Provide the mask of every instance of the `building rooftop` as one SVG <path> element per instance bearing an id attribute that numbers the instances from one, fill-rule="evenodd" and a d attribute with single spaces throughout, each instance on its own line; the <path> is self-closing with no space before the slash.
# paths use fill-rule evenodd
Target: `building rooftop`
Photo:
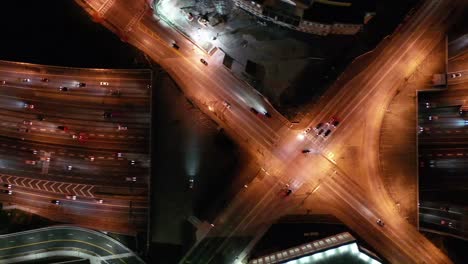
<path id="1" fill-rule="evenodd" d="M 296 264 L 323 263 L 330 263 L 329 261 L 347 261 L 344 263 L 368 263 L 377 264 L 382 262 L 380 260 L 376 255 L 369 251 L 358 246 L 354 237 L 347 232 L 339 234 L 321 239 L 283 250 L 250 260 L 248 264 L 266 264 L 281 263 Z"/>

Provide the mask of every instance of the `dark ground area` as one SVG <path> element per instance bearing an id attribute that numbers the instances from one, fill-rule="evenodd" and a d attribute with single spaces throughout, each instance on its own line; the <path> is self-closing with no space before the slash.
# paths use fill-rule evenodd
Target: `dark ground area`
<path id="1" fill-rule="evenodd" d="M 186 220 L 193 215 L 202 221 L 211 221 L 213 217 L 213 206 L 217 205 L 219 201 L 224 199 L 226 191 L 240 166 L 239 153 L 237 147 L 221 132 L 217 130 L 217 125 L 190 103 L 185 98 L 176 85 L 166 73 L 160 73 L 156 78 L 158 82 L 153 91 L 153 115 L 154 138 L 153 167 L 152 214 L 152 261 L 156 263 L 176 263 L 182 252 L 186 250 L 195 239 L 195 227 Z M 189 187 L 189 178 L 194 178 L 193 188 Z"/>
<path id="2" fill-rule="evenodd" d="M 91 21 L 90 17 L 73 1 L 52 0 L 44 1 L 24 0 L 26 1 L 0 1 L 0 8 L 3 12 L 0 17 L 1 37 L 0 59 L 41 64 L 78 67 L 113 68 L 124 68 L 147 67 L 136 62 L 144 61 L 138 50 L 122 42 L 114 34 L 103 27 Z"/>
<path id="3" fill-rule="evenodd" d="M 418 2 L 417 0 L 403 1 L 381 0 L 383 1 L 376 1 L 376 16 L 364 27 L 363 31 L 353 36 L 349 36 L 331 35 L 323 38 L 329 39 L 331 43 L 346 41 L 348 44 L 328 59 L 322 62 L 319 70 L 312 64 L 299 76 L 295 82 L 290 85 L 295 88 L 282 95 L 282 105 L 277 107 L 282 113 L 289 117 L 293 117 L 300 106 L 304 104 L 313 104 L 326 90 L 356 57 L 371 50 L 386 36 L 392 33 L 408 12 Z"/>
<path id="4" fill-rule="evenodd" d="M 57 223 L 33 214 L 14 209 L 16 210 L 0 210 L 0 234 L 5 234 L 23 231 L 33 229 L 44 227 L 52 225 L 57 224 Z"/>

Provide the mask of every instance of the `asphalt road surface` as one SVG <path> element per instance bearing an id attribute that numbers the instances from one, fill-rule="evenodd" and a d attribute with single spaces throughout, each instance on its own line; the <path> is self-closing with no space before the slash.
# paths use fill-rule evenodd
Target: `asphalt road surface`
<path id="1" fill-rule="evenodd" d="M 25 257 L 42 252 L 47 252 L 52 255 L 52 252 L 61 250 L 83 252 L 91 255 L 101 261 L 106 261 L 109 263 L 119 263 L 123 264 L 140 263 L 145 263 L 129 249 L 118 241 L 98 232 L 88 229 L 69 226 L 56 226 L 3 235 L 0 235 L 0 262 L 7 263 L 18 257 Z"/>
<path id="2" fill-rule="evenodd" d="M 0 61 L 0 190 L 0 199 L 5 206 L 12 204 L 27 208 L 32 212 L 57 221 L 76 224 L 98 229 L 132 234 L 145 229 L 147 220 L 147 184 L 149 173 L 150 90 L 151 82 L 151 72 L 144 70 L 114 70 L 66 68 Z"/>
<path id="3" fill-rule="evenodd" d="M 261 160 L 265 174 L 239 193 L 213 223 L 204 240 L 196 244 L 181 262 L 186 263 L 229 263 L 246 258 L 250 249 L 275 219 L 306 200 L 308 196 L 315 196 L 329 204 L 330 210 L 388 260 L 393 263 L 451 263 L 447 257 L 398 214 L 394 203 L 386 193 L 382 182 L 378 156 L 379 130 L 386 106 L 397 91 L 397 84 L 403 82 L 416 68 L 430 51 L 443 39 L 446 29 L 465 7 L 464 1 L 425 1 L 398 31 L 377 47 L 367 68 L 342 87 L 327 92 L 319 105 L 320 111 L 310 126 L 329 121 L 334 116 L 342 122 L 337 128 L 327 127 L 331 132 L 328 137 L 317 136 L 313 130 L 305 134 L 300 130 L 296 130 L 257 93 L 229 73 L 221 64 L 222 54 L 218 51 L 212 56 L 207 55 L 167 25 L 163 19 L 155 20 L 145 1 L 117 1 L 77 0 L 95 20 L 101 22 L 126 41 L 142 50 L 167 70 L 189 98 L 216 121 L 222 124 L 234 139 Z M 359 173 L 351 175 L 340 167 L 339 161 L 335 160 L 350 141 L 359 141 L 359 159 L 355 162 Z M 386 224 L 380 227 L 376 222 L 381 218 Z M 174 49 L 171 45 L 176 40 L 180 50 Z M 287 189 L 293 190 L 291 195 L 284 195 Z M 305 149 L 311 149 L 310 153 L 300 153 Z M 207 65 L 200 62 L 201 57 L 207 61 Z M 264 116 L 267 111 L 272 117 Z"/>

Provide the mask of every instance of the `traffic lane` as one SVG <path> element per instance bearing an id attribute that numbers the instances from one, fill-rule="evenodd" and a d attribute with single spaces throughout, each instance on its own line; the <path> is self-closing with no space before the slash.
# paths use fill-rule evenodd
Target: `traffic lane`
<path id="1" fill-rule="evenodd" d="M 2 89 L 15 90 L 18 92 L 22 91 L 39 92 L 58 93 L 62 94 L 73 93 L 91 96 L 91 95 L 98 96 L 110 96 L 112 91 L 120 91 L 122 95 L 129 97 L 140 98 L 149 98 L 150 91 L 149 87 L 151 86 L 150 81 L 128 82 L 121 81 L 110 84 L 109 82 L 96 82 L 86 83 L 64 80 L 59 80 L 57 79 L 53 80 L 47 79 L 50 81 L 31 84 L 31 82 L 15 82 L 8 78 L 4 78 L 5 84 L 1 84 Z M 63 91 L 59 88 L 67 88 L 69 91 Z"/>
<path id="2" fill-rule="evenodd" d="M 25 164 L 27 160 L 17 160 L 7 159 L 1 161 L 2 175 L 11 175 L 14 180 L 17 176 L 22 179 L 29 179 L 31 180 L 38 179 L 42 181 L 57 182 L 82 185 L 90 184 L 91 186 L 98 185 L 104 187 L 108 186 L 119 187 L 131 186 L 131 188 L 145 188 L 149 177 L 149 171 L 146 169 L 141 169 L 137 168 L 116 170 L 113 172 L 86 173 L 88 172 L 75 167 L 70 172 L 68 169 L 69 163 L 60 163 L 57 165 L 53 164 L 51 167 L 46 161 L 36 161 L 35 165 Z M 134 175 L 138 175 L 136 183 L 132 181 Z M 35 182 L 36 186 L 40 182 Z M 30 185 L 33 183 L 26 183 Z"/>
<path id="3" fill-rule="evenodd" d="M 209 113 L 211 108 L 215 115 L 221 115 L 220 110 L 224 110 L 224 115 L 219 118 L 224 118 L 224 120 L 228 120 L 229 125 L 241 127 L 244 134 L 248 136 L 248 138 L 254 138 L 247 135 L 251 134 L 258 134 L 256 141 L 265 146 L 271 145 L 276 139 L 276 135 L 266 126 L 260 124 L 269 122 L 271 118 L 255 117 L 255 114 L 251 113 L 249 107 L 240 107 L 235 103 L 233 102 L 229 111 L 223 106 L 223 102 L 226 98 L 226 95 L 221 98 L 215 96 L 212 92 L 208 91 L 205 87 L 213 84 L 212 80 L 208 78 L 200 83 L 194 81 L 187 77 L 194 73 L 192 70 L 188 69 L 187 70 L 172 74 L 173 79 L 181 85 L 189 85 L 199 91 L 203 91 L 203 100 L 201 104 L 207 105 L 204 111 Z M 179 70 L 182 66 L 182 63 L 174 61 L 174 64 L 179 65 Z M 227 118 L 229 117 L 233 118 L 232 121 Z M 252 117 L 259 118 L 253 120 Z M 245 139 L 245 135 L 241 138 Z M 196 84 L 199 87 L 195 87 Z M 237 120 L 233 119 L 237 117 Z"/>
<path id="4" fill-rule="evenodd" d="M 392 213 L 390 207 L 382 211 L 376 209 L 370 199 L 362 198 L 365 192 L 355 184 L 353 184 L 349 181 L 344 181 L 343 176 L 335 181 L 325 181 L 324 187 L 317 191 L 325 196 L 330 201 L 337 201 L 332 203 L 333 208 L 340 209 L 338 216 L 346 225 L 350 227 L 368 242 L 376 248 L 385 258 L 391 262 L 400 262 L 406 259 L 405 263 L 409 263 L 425 261 L 427 263 L 451 263 L 448 258 L 435 249 L 434 245 L 417 232 L 411 225 L 403 220 L 400 216 L 392 217 Z M 375 223 L 377 219 L 382 219 L 386 225 L 382 227 Z M 431 252 L 430 256 L 425 252 Z"/>
<path id="5" fill-rule="evenodd" d="M 73 139 L 71 135 L 63 134 L 62 135 L 36 132 L 27 132 L 29 133 L 19 132 L 17 129 L 13 128 L 8 131 L 4 129 L 0 129 L 0 136 L 25 140 L 26 141 L 31 141 L 52 144 L 70 148 L 74 147 L 84 149 L 99 149 L 103 150 L 114 151 L 117 153 L 127 152 L 134 153 L 148 153 L 148 149 L 147 139 L 140 136 L 136 137 L 131 135 L 126 138 L 120 138 L 116 139 L 114 138 L 104 139 L 104 135 L 90 136 L 86 135 L 86 139 L 83 140 Z"/>
<path id="6" fill-rule="evenodd" d="M 447 148 L 443 146 L 439 148 L 430 148 L 432 149 L 425 148 L 421 148 L 418 154 L 420 159 L 437 157 L 454 157 L 459 158 L 468 157 L 468 149 L 467 147 Z"/>
<path id="7" fill-rule="evenodd" d="M 207 77 L 207 86 L 211 80 L 211 84 L 216 84 L 218 97 L 219 100 L 224 100 L 230 103 L 241 100 L 247 108 L 253 107 L 260 112 L 267 111 L 274 117 L 278 117 L 269 121 L 269 126 L 275 128 L 280 128 L 286 121 L 281 119 L 282 116 L 273 109 L 263 96 L 253 89 L 244 89 L 245 83 L 237 79 L 229 73 L 222 67 L 212 67 L 222 65 L 222 59 L 221 52 L 217 52 L 212 56 L 208 58 L 203 54 L 193 55 L 197 52 L 188 48 L 193 45 L 187 40 L 168 28 L 160 27 L 156 26 L 151 16 L 147 16 L 142 19 L 145 28 L 150 28 L 156 32 L 156 41 L 151 44 L 161 46 L 155 48 L 163 48 L 172 58 L 171 54 L 179 55 L 177 61 L 181 58 L 189 65 L 193 66 L 199 70 L 196 76 L 204 74 L 199 78 Z M 176 50 L 170 47 L 174 39 L 178 43 L 184 43 L 185 49 Z M 209 65 L 207 66 L 202 65 L 199 61 L 202 56 L 208 61 Z M 139 36 L 148 34 L 140 29 Z M 162 66 L 167 62 L 161 61 Z M 172 68 L 171 64 L 166 67 Z M 177 67 L 177 70 L 182 70 Z M 193 74 L 193 71 L 189 73 Z"/>
<path id="8" fill-rule="evenodd" d="M 77 200 L 81 202 L 81 205 L 91 205 L 91 207 L 99 209 L 104 209 L 108 208 L 118 210 L 126 210 L 124 209 L 130 207 L 130 201 L 132 202 L 131 206 L 136 210 L 145 210 L 148 208 L 147 195 L 147 189 L 143 188 L 134 188 L 130 195 L 115 195 L 102 193 L 98 191 L 97 192 L 93 192 L 94 196 L 84 196 L 72 190 L 64 193 L 63 190 L 58 188 L 62 185 L 67 183 L 57 182 L 50 182 L 57 187 L 56 189 L 63 192 L 53 192 L 47 189 L 35 188 L 31 188 L 28 186 L 23 186 L 15 184 L 11 179 L 7 179 L 11 186 L 6 188 L 6 182 L 3 182 L 1 187 L 2 191 L 2 197 L 5 199 L 9 199 L 15 202 L 20 202 L 20 198 L 29 199 L 28 203 L 33 203 L 40 200 L 45 201 L 47 206 L 50 206 L 52 200 L 65 200 L 73 198 L 68 196 L 75 195 Z M 104 186 L 96 186 L 95 190 L 98 190 Z M 12 194 L 5 193 L 6 190 L 11 190 Z M 83 186 L 81 183 L 79 187 Z"/>
<path id="9" fill-rule="evenodd" d="M 90 211 L 85 214 L 105 214 L 109 217 L 114 217 L 124 215 L 128 215 L 130 208 L 132 209 L 132 214 L 139 215 L 145 215 L 148 210 L 148 204 L 143 201 L 132 201 L 132 205 L 130 207 L 130 201 L 111 199 L 93 198 L 88 198 L 80 196 L 77 196 L 76 201 L 66 197 L 66 194 L 55 193 L 47 193 L 25 190 L 19 187 L 12 187 L 13 193 L 10 195 L 4 194 L 0 194 L 3 201 L 15 204 L 21 204 L 33 207 L 46 207 L 58 209 L 63 208 L 67 208 L 69 213 L 74 210 L 79 212 Z M 60 205 L 56 205 L 53 201 L 58 201 L 60 201 Z M 102 204 L 98 201 L 102 199 Z"/>
<path id="10" fill-rule="evenodd" d="M 113 165 L 117 166 L 127 165 L 129 164 L 135 167 L 149 167 L 149 158 L 147 155 L 138 153 L 122 153 L 124 157 L 118 158 L 116 152 L 109 152 L 96 150 L 88 151 L 86 149 L 57 147 L 45 144 L 39 144 L 35 142 L 19 141 L 15 139 L 0 137 L 0 152 L 9 153 L 13 156 L 19 156 L 25 159 L 38 160 L 43 160 L 47 157 L 68 157 L 76 159 L 81 159 L 91 162 L 96 165 L 112 166 Z"/>
<path id="11" fill-rule="evenodd" d="M 443 146 L 465 147 L 468 145 L 467 143 L 468 135 L 466 134 L 455 134 L 449 133 L 451 134 L 437 134 L 437 136 L 423 136 L 425 137 L 420 136 L 419 139 L 419 144 L 424 147 L 429 146 L 431 146 L 431 148 Z"/>
<path id="12" fill-rule="evenodd" d="M 422 225 L 433 230 L 443 231 L 441 232 L 457 233 L 462 236 L 464 231 L 463 225 L 463 221 L 457 220 L 450 217 L 438 215 L 436 212 L 429 212 L 421 213 L 420 211 L 419 216 Z"/>
<path id="13" fill-rule="evenodd" d="M 53 228 L 49 228 L 29 231 L 29 232 L 16 233 L 0 236 L 0 254 L 4 256 L 16 254 L 23 254 L 29 251 L 33 251 L 33 247 L 40 245 L 39 249 L 53 247 L 52 245 L 56 245 L 57 248 L 62 247 L 58 244 L 50 244 L 53 243 L 60 243 L 60 241 L 67 245 L 77 248 L 83 248 L 93 252 L 101 256 L 107 256 L 113 254 L 121 254 L 130 252 L 129 250 L 119 243 L 109 239 L 103 235 L 98 235 L 94 232 L 88 232 L 83 229 L 62 227 L 55 227 Z M 45 243 L 39 244 L 42 240 Z M 106 246 L 106 244 L 111 246 Z"/>
<path id="14" fill-rule="evenodd" d="M 71 81 L 75 84 L 81 82 L 93 82 L 97 84 L 101 81 L 111 80 L 115 80 L 133 82 L 142 82 L 151 80 L 151 71 L 146 69 L 133 69 L 129 70 L 121 69 L 104 69 L 82 68 L 74 68 L 24 63 L 8 61 L 0 61 L 0 79 L 3 77 L 12 78 L 12 80 L 19 81 L 24 78 L 28 78 L 35 83 L 43 82 L 42 77 L 51 80 L 57 79 Z"/>
<path id="15" fill-rule="evenodd" d="M 358 107 L 363 100 L 371 94 L 373 90 L 378 89 L 376 84 L 392 70 L 398 65 L 398 61 L 402 59 L 402 55 L 398 56 L 392 56 L 399 50 L 398 54 L 405 54 L 405 52 L 401 52 L 402 47 L 406 47 L 406 51 L 413 46 L 411 44 L 420 39 L 424 32 L 421 28 L 420 23 L 414 23 L 410 25 L 415 25 L 415 30 L 405 28 L 405 32 L 400 32 L 398 38 L 394 37 L 390 43 L 388 43 L 385 50 L 376 49 L 379 53 L 366 69 L 356 76 L 337 92 L 333 95 L 329 94 L 325 94 L 324 98 L 327 98 L 327 102 L 324 102 L 318 115 L 321 120 L 326 120 L 330 118 L 329 113 L 337 115 L 343 119 L 347 115 L 352 114 L 352 109 Z M 425 16 L 418 16 L 418 21 L 430 18 L 430 13 L 438 9 L 424 8 Z M 373 88 L 366 89 L 364 88 L 373 85 Z M 319 120 L 312 122 L 316 124 Z M 429 3 L 433 5 L 434 1 Z M 338 109 L 339 113 L 335 113 Z M 413 40 L 413 35 L 416 35 Z"/>
<path id="16" fill-rule="evenodd" d="M 76 98 L 69 97 L 66 99 L 74 99 L 76 100 L 62 101 L 48 101 L 46 104 L 43 100 L 21 98 L 15 97 L 10 97 L 6 100 L 5 95 L 0 95 L 4 100 L 1 101 L 3 109 L 32 114 L 40 114 L 47 115 L 49 112 L 55 115 L 67 117 L 73 119 L 79 119 L 84 116 L 87 119 L 94 121 L 103 120 L 103 116 L 105 112 L 111 112 L 116 118 L 125 119 L 133 118 L 134 122 L 149 123 L 149 109 L 145 105 L 139 109 L 138 105 L 130 104 L 120 104 L 126 100 L 122 100 L 114 98 L 105 98 L 105 100 L 100 99 L 100 103 L 110 101 L 108 102 L 120 103 L 113 105 L 108 105 L 79 103 L 78 97 Z M 26 104 L 32 105 L 33 106 L 24 105 Z"/>
<path id="17" fill-rule="evenodd" d="M 21 135 L 28 133 L 49 134 L 49 136 L 68 137 L 77 136 L 76 140 L 81 141 L 78 137 L 80 135 L 86 136 L 86 138 L 98 136 L 102 140 L 109 139 L 118 141 L 119 140 L 131 138 L 134 140 L 148 137 L 149 131 L 148 124 L 134 123 L 122 123 L 122 124 L 110 122 L 96 122 L 96 125 L 92 126 L 82 121 L 60 119 L 54 124 L 51 119 L 47 122 L 21 118 L 5 115 L 0 118 L 0 123 L 5 131 L 16 131 Z"/>

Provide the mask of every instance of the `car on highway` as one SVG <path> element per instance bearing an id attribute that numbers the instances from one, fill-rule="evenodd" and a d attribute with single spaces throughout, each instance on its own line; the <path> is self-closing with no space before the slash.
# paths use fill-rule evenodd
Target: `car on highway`
<path id="1" fill-rule="evenodd" d="M 47 78 L 41 78 L 41 82 L 45 82 L 45 83 L 49 82 L 49 79 Z"/>
<path id="2" fill-rule="evenodd" d="M 228 109 L 232 108 L 231 107 L 231 106 L 227 101 L 223 101 L 223 106 L 224 106 Z"/>
<path id="3" fill-rule="evenodd" d="M 286 197 L 290 195 L 291 195 L 292 191 L 291 189 L 284 189 L 283 192 L 283 196 Z"/>
<path id="4" fill-rule="evenodd" d="M 66 169 L 69 171 L 71 171 L 73 168 L 73 166 L 71 165 L 67 165 Z"/>
<path id="5" fill-rule="evenodd" d="M 96 202 L 100 204 L 103 204 L 103 199 L 96 199 Z"/>
<path id="6" fill-rule="evenodd" d="M 321 128 L 323 128 L 321 127 L 325 124 L 322 123 L 318 123 L 314 129 L 315 130 L 317 131 Z"/>
<path id="7" fill-rule="evenodd" d="M 3 79 L 1 82 L 0 80 L 0 84 L 5 85 L 6 83 L 5 79 L 4 81 Z"/>
<path id="8" fill-rule="evenodd" d="M 32 160 L 26 160 L 25 163 L 29 165 L 35 165 L 38 163 L 36 161 Z"/>
<path id="9" fill-rule="evenodd" d="M 75 86 L 80 87 L 86 87 L 86 83 L 82 82 L 80 82 Z"/>
<path id="10" fill-rule="evenodd" d="M 304 149 L 300 152 L 305 153 L 309 153 L 312 151 L 308 149 Z"/>
<path id="11" fill-rule="evenodd" d="M 459 73 L 454 73 L 450 74 L 450 77 L 453 78 L 458 78 L 462 76 L 462 74 L 458 72 Z"/>
<path id="12" fill-rule="evenodd" d="M 8 189 L 11 189 L 12 187 L 12 185 L 10 184 L 4 184 L 3 186 Z"/>
<path id="13" fill-rule="evenodd" d="M 103 86 L 107 86 L 110 84 L 107 82 L 100 82 L 100 85 Z"/>
<path id="14" fill-rule="evenodd" d="M 271 118 L 271 114 L 269 112 L 265 111 L 264 110 L 263 114 L 265 117 L 270 118 Z"/>
<path id="15" fill-rule="evenodd" d="M 440 117 L 436 116 L 432 116 L 432 115 L 428 117 L 428 119 L 429 121 L 436 120 Z"/>
<path id="16" fill-rule="evenodd" d="M 198 23 L 204 27 L 207 27 L 208 25 L 208 20 L 204 18 L 201 16 L 200 16 L 197 21 Z"/>
<path id="17" fill-rule="evenodd" d="M 193 21 L 194 17 L 192 13 L 187 13 L 186 18 L 188 21 Z"/>
<path id="18" fill-rule="evenodd" d="M 448 220 L 441 220 L 440 223 L 441 225 L 446 226 L 452 228 L 454 228 L 454 226 L 452 222 Z"/>
<path id="19" fill-rule="evenodd" d="M 66 87 L 62 86 L 61 86 L 59 87 L 59 91 L 66 92 L 70 90 Z"/>
<path id="20" fill-rule="evenodd" d="M 23 120 L 23 125 L 30 125 L 31 126 L 32 125 L 32 121 L 27 120 Z"/>
<path id="21" fill-rule="evenodd" d="M 376 222 L 379 226 L 383 227 L 385 224 L 381 219 L 377 219 Z"/>
<path id="22" fill-rule="evenodd" d="M 61 130 L 65 131 L 65 132 L 69 130 L 69 128 L 67 126 L 61 125 L 57 127 L 60 131 Z"/>
<path id="23" fill-rule="evenodd" d="M 329 128 L 323 135 L 324 138 L 328 136 L 331 132 L 332 132 Z"/>
<path id="24" fill-rule="evenodd" d="M 34 109 L 35 108 L 34 104 L 33 104 L 26 102 L 23 104 L 23 108 L 30 109 Z"/>
<path id="25" fill-rule="evenodd" d="M 111 112 L 104 112 L 103 115 L 104 118 L 109 119 L 113 117 L 113 113 Z"/>
<path id="26" fill-rule="evenodd" d="M 200 62 L 206 66 L 208 65 L 207 61 L 202 58 L 201 60 L 200 58 Z"/>
<path id="27" fill-rule="evenodd" d="M 173 48 L 177 50 L 179 50 L 180 47 L 178 46 L 176 42 L 173 42 L 172 45 Z"/>
<path id="28" fill-rule="evenodd" d="M 3 192 L 9 195 L 12 195 L 13 191 L 11 190 L 3 190 Z"/>
<path id="29" fill-rule="evenodd" d="M 89 159 L 92 163 L 95 159 L 95 157 L 93 156 L 89 156 Z"/>
<path id="30" fill-rule="evenodd" d="M 302 132 L 305 134 L 309 133 L 311 129 L 309 126 L 308 128 L 307 128 Z"/>
<path id="31" fill-rule="evenodd" d="M 31 82 L 31 79 L 27 78 L 23 78 L 22 77 L 21 82 Z"/>
<path id="32" fill-rule="evenodd" d="M 136 180 L 136 177 L 126 177 L 126 181 L 132 182 L 136 182 L 137 178 Z"/>
<path id="33" fill-rule="evenodd" d="M 332 117 L 329 122 L 329 123 L 331 126 L 336 127 L 338 126 L 340 122 L 336 117 Z"/>
<path id="34" fill-rule="evenodd" d="M 136 161 L 135 160 L 131 160 L 130 159 L 129 164 L 133 166 L 134 165 L 136 165 Z"/>
<path id="35" fill-rule="evenodd" d="M 116 156 L 119 158 L 123 158 L 124 155 L 122 154 L 124 153 L 118 152 L 117 151 Z"/>
<path id="36" fill-rule="evenodd" d="M 33 150 L 32 152 L 35 156 L 36 154 L 37 156 L 38 152 L 37 150 Z"/>
<path id="37" fill-rule="evenodd" d="M 111 96 L 121 96 L 121 91 L 119 89 L 113 90 L 115 89 L 111 89 L 109 93 L 110 93 Z"/>
<path id="38" fill-rule="evenodd" d="M 29 129 L 22 127 L 17 129 L 19 132 L 25 133 L 29 133 L 31 131 Z"/>
<path id="39" fill-rule="evenodd" d="M 117 131 L 125 131 L 129 129 L 127 128 L 129 127 L 125 126 L 119 124 L 117 129 L 119 130 Z"/>
<path id="40" fill-rule="evenodd" d="M 66 199 L 72 200 L 76 200 L 76 195 L 66 195 Z"/>
<path id="41" fill-rule="evenodd" d="M 188 180 L 187 187 L 191 189 L 193 189 L 194 185 L 194 177 L 189 177 Z"/>
<path id="42" fill-rule="evenodd" d="M 61 203 L 61 201 L 59 200 L 51 200 L 51 203 L 56 205 L 60 205 Z"/>

